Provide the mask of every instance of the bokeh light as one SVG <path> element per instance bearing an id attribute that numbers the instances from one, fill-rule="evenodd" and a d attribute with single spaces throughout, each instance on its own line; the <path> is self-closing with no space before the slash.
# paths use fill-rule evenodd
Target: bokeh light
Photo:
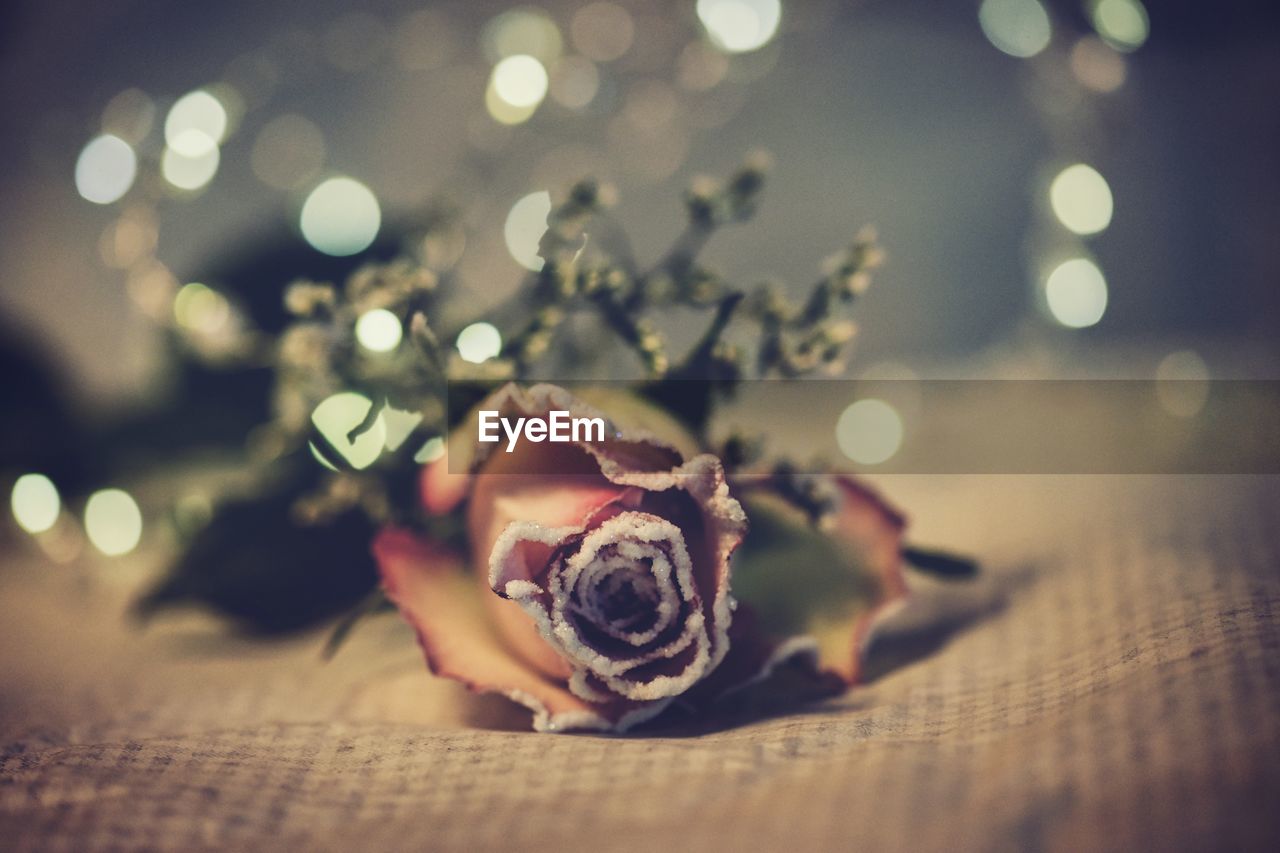
<path id="1" fill-rule="evenodd" d="M 172 520 L 179 533 L 188 536 L 203 528 L 212 520 L 214 513 L 214 505 L 209 496 L 203 492 L 191 492 L 180 497 L 174 502 Z"/>
<path id="2" fill-rule="evenodd" d="M 484 101 L 487 112 L 497 122 L 504 125 L 514 125 L 522 123 L 530 119 L 537 110 L 538 104 L 521 107 L 513 106 L 498 95 L 491 76 L 485 91 Z"/>
<path id="3" fill-rule="evenodd" d="M 561 60 L 552 68 L 549 91 L 552 97 L 556 102 L 571 109 L 580 109 L 587 106 L 595 97 L 599 89 L 599 74 L 594 63 L 582 57 L 572 56 Z"/>
<path id="4" fill-rule="evenodd" d="M 692 41 L 682 50 L 677 60 L 677 82 L 683 89 L 694 92 L 708 91 L 718 85 L 725 77 L 729 68 L 729 58 L 723 53 L 708 46 L 700 41 Z"/>
<path id="5" fill-rule="evenodd" d="M 545 65 L 553 63 L 561 55 L 562 38 L 558 27 L 546 12 L 532 7 L 522 7 L 509 10 L 496 16 L 486 24 L 481 35 L 482 50 L 490 63 L 496 63 L 504 58 L 521 54 L 532 56 Z"/>
<path id="6" fill-rule="evenodd" d="M 269 186 L 283 190 L 295 189 L 318 175 L 324 163 L 325 145 L 323 134 L 316 125 L 304 117 L 296 114 L 286 113 L 271 120 L 258 133 L 250 153 L 250 163 L 255 176 Z"/>
<path id="7" fill-rule="evenodd" d="M 228 127 L 228 114 L 222 103 L 211 92 L 201 89 L 187 94 L 176 101 L 167 114 L 164 127 L 164 136 L 168 148 L 188 158 L 196 159 L 223 141 Z"/>
<path id="8" fill-rule="evenodd" d="M 540 271 L 545 262 L 539 255 L 539 243 L 547 228 L 547 219 L 552 207 L 550 195 L 546 190 L 524 196 L 513 205 L 507 217 L 504 227 L 504 238 L 509 253 L 523 267 L 532 271 Z"/>
<path id="9" fill-rule="evenodd" d="M 216 145 L 203 146 L 199 154 L 189 155 L 176 148 L 170 147 L 165 149 L 161 162 L 161 173 L 165 180 L 174 187 L 182 190 L 193 191 L 201 188 L 211 181 L 217 171 L 220 160 L 220 151 Z M 179 135 L 180 141 L 189 137 L 201 137 L 208 139 L 200 130 L 188 130 Z M 199 146 L 203 143 L 186 142 L 185 151 Z"/>
<path id="10" fill-rule="evenodd" d="M 171 270 L 163 263 L 152 257 L 130 268 L 125 284 L 126 291 L 133 302 L 146 316 L 165 324 L 171 314 L 173 301 L 179 288 L 178 283 Z"/>
<path id="11" fill-rule="evenodd" d="M 1060 264 L 1048 275 L 1045 285 L 1045 295 L 1048 308 L 1054 319 L 1062 325 L 1072 328 L 1084 328 L 1097 324 L 1104 314 L 1108 298 L 1106 281 L 1101 271 L 1091 260 L 1084 258 L 1073 258 Z"/>
<path id="12" fill-rule="evenodd" d="M 1087 164 L 1076 164 L 1066 168 L 1055 177 L 1050 186 L 1050 201 L 1055 214 L 1065 227 L 1077 234 L 1086 235 L 1098 233 L 1109 225 L 1113 214 L 1113 198 L 1108 184 L 1101 174 Z"/>
<path id="13" fill-rule="evenodd" d="M 1108 44 L 1121 51 L 1133 51 L 1142 46 L 1149 36 L 1149 19 L 1146 9 L 1139 0 L 1095 0 L 1090 7 L 1090 15 L 1093 26 L 1098 33 Z"/>
<path id="14" fill-rule="evenodd" d="M 836 438 L 841 451 L 851 460 L 864 465 L 880 464 L 895 455 L 901 447 L 904 432 L 902 420 L 897 411 L 887 402 L 877 399 L 863 399 L 850 404 L 839 417 L 836 427 Z"/>
<path id="15" fill-rule="evenodd" d="M 477 322 L 466 327 L 459 333 L 456 343 L 459 354 L 463 360 L 477 364 L 482 363 L 500 354 L 502 346 L 501 336 L 497 328 L 486 322 Z"/>
<path id="16" fill-rule="evenodd" d="M 18 525 L 28 532 L 34 534 L 41 533 L 52 528 L 56 522 L 61 510 L 61 501 L 57 488 L 48 477 L 37 473 L 30 473 L 21 476 L 15 481 L 11 493 L 11 510 Z"/>
<path id="17" fill-rule="evenodd" d="M 381 223 L 381 211 L 377 200 L 372 191 L 360 182 L 348 177 L 336 177 L 324 181 L 311 191 L 302 207 L 299 224 L 303 237 L 314 249 L 332 256 L 348 256 L 366 249 L 376 237 Z"/>
<path id="18" fill-rule="evenodd" d="M 397 347 L 403 336 L 402 322 L 391 311 L 379 308 L 368 311 L 361 315 L 355 326 L 355 334 L 358 341 L 364 348 L 377 353 L 389 352 Z"/>
<path id="19" fill-rule="evenodd" d="M 1122 86 L 1127 76 L 1126 60 L 1097 36 L 1085 36 L 1077 41 L 1070 53 L 1070 66 L 1073 74 L 1080 83 L 1091 90 L 1104 94 L 1113 92 Z"/>
<path id="20" fill-rule="evenodd" d="M 132 187 L 137 171 L 137 158 L 131 146 L 120 137 L 110 134 L 105 134 L 92 139 L 80 153 L 75 169 L 75 185 L 80 195 L 88 201 L 99 204 L 109 204 L 121 198 Z"/>
<path id="21" fill-rule="evenodd" d="M 102 130 L 119 137 L 132 145 L 142 142 L 150 132 L 154 123 L 156 109 L 153 101 L 145 92 L 136 88 L 129 88 L 119 93 L 111 99 L 103 109 L 102 118 Z"/>
<path id="22" fill-rule="evenodd" d="M 1170 353 L 1161 360 L 1156 369 L 1156 394 L 1161 407 L 1170 414 L 1182 418 L 1192 418 L 1202 410 L 1208 398 L 1210 389 L 1210 371 L 1203 358 L 1194 350 L 1181 350 Z"/>
<path id="23" fill-rule="evenodd" d="M 178 291 L 173 300 L 174 317 L 179 326 L 189 331 L 205 334 L 213 334 L 221 330 L 231 317 L 230 305 L 224 296 L 201 282 L 192 282 L 184 285 Z"/>
<path id="24" fill-rule="evenodd" d="M 349 434 L 364 422 L 374 405 L 370 399 L 356 392 L 345 391 L 332 395 L 324 400 L 312 412 L 312 422 L 319 434 L 325 438 L 331 448 L 352 468 L 361 470 L 373 464 L 382 452 L 386 441 L 385 425 L 380 415 L 368 428 L 352 439 Z M 337 470 L 321 451 L 314 442 L 309 442 L 310 450 L 317 460 L 327 467 Z"/>
<path id="25" fill-rule="evenodd" d="M 444 456 L 445 450 L 445 443 L 442 437 L 436 436 L 427 440 L 415 454 L 414 459 L 416 463 L 423 464 L 433 462 Z"/>
<path id="26" fill-rule="evenodd" d="M 410 411 L 397 409 L 388 403 L 383 406 L 379 413 L 379 420 L 384 424 L 385 432 L 384 448 L 392 452 L 398 450 L 425 418 L 421 411 Z"/>
<path id="27" fill-rule="evenodd" d="M 656 80 L 638 83 L 628 90 L 620 116 L 640 131 L 654 131 L 670 125 L 679 111 L 679 103 L 673 89 L 664 83 Z"/>
<path id="28" fill-rule="evenodd" d="M 84 528 L 90 542 L 100 551 L 109 556 L 117 556 L 129 553 L 136 547 L 141 538 L 143 523 L 141 512 L 135 500 L 125 491 L 112 488 L 98 491 L 90 496 L 84 509 Z"/>
<path id="29" fill-rule="evenodd" d="M 697 14 L 711 41 L 717 48 L 729 53 L 742 53 L 757 50 L 769 42 L 776 34 L 781 18 L 781 6 L 779 0 L 698 0 L 696 7 Z"/>
<path id="30" fill-rule="evenodd" d="M 571 21 L 570 32 L 574 46 L 585 56 L 597 62 L 609 62 L 622 57 L 630 49 L 634 36 L 634 25 L 630 14 L 622 7 L 612 2 L 592 2 L 575 11 Z"/>
<path id="31" fill-rule="evenodd" d="M 1029 58 L 1038 54 L 1046 48 L 1050 42 L 1052 33 L 1050 19 L 1046 10 L 1039 0 L 983 0 L 979 10 L 979 22 L 984 34 L 995 47 L 1006 54 L 1019 58 Z"/>
<path id="32" fill-rule="evenodd" d="M 491 80 L 493 89 L 496 95 L 509 105 L 518 108 L 535 108 L 544 98 L 547 92 L 549 80 L 545 67 L 535 57 L 521 54 L 504 58 L 494 67 Z"/>
<path id="33" fill-rule="evenodd" d="M 98 241 L 99 256 L 105 265 L 117 269 L 131 269 L 150 257 L 158 245 L 158 222 L 154 209 L 147 205 L 133 204 L 123 210 L 118 218 L 105 227 Z"/>

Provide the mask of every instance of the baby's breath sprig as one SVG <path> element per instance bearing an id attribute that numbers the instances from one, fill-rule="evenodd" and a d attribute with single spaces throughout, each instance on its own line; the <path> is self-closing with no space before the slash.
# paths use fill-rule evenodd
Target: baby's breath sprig
<path id="1" fill-rule="evenodd" d="M 794 377 L 820 370 L 834 374 L 843 370 L 843 356 L 847 345 L 856 335 L 856 325 L 838 314 L 839 308 L 852 303 L 869 288 L 871 271 L 883 264 L 884 254 L 878 244 L 874 228 L 863 228 L 847 248 L 828 259 L 824 276 L 813 288 L 803 306 L 797 309 L 789 303 L 777 287 L 767 285 L 758 291 L 752 303 L 752 313 L 761 326 L 761 343 L 757 355 L 757 371 L 761 377 L 774 372 L 785 377 Z"/>
<path id="2" fill-rule="evenodd" d="M 674 275 L 690 267 L 697 255 L 717 228 L 727 224 L 744 222 L 754 215 L 766 177 L 772 165 L 771 157 L 765 152 L 756 151 L 749 155 L 745 163 L 724 184 L 707 177 L 696 178 L 684 197 L 689 218 L 688 227 L 661 264 Z"/>
<path id="3" fill-rule="evenodd" d="M 455 249 L 465 242 L 453 216 L 433 213 L 424 227 L 428 233 L 396 260 L 359 267 L 343 284 L 299 280 L 286 287 L 283 304 L 294 319 L 275 341 L 274 439 L 256 443 L 275 456 L 303 446 L 312 434 L 312 414 L 320 403 L 339 392 L 354 391 L 373 401 L 367 415 L 346 437 L 353 442 L 377 423 L 385 408 L 419 417 L 405 446 L 413 450 L 448 431 L 448 382 L 492 382 L 533 377 L 541 366 L 570 352 L 599 352 L 598 344 L 611 339 L 635 354 L 642 371 L 642 391 L 667 407 L 703 438 L 718 399 L 728 397 L 747 374 L 747 357 L 754 349 L 755 375 L 793 377 L 819 370 L 835 372 L 856 328 L 841 312 L 863 292 L 883 256 L 870 230 L 861 231 L 849 246 L 827 262 L 823 276 L 800 303 L 792 304 L 779 284 L 764 285 L 747 298 L 747 289 L 698 259 L 718 229 L 749 220 L 757 209 L 770 165 L 768 155 L 756 153 L 724 180 L 697 178 L 684 195 L 685 225 L 670 247 L 650 266 L 641 268 L 612 212 L 617 193 L 611 186 L 589 179 L 577 182 L 549 214 L 538 248 L 543 267 L 530 273 L 511 304 L 480 319 L 500 324 L 504 312 L 519 318 L 504 331 L 500 353 L 476 365 L 448 345 L 459 329 L 435 327 L 442 280 L 452 276 Z M 682 358 L 673 357 L 659 321 L 673 306 L 711 312 L 701 336 Z M 358 342 L 357 325 L 364 315 L 378 310 L 391 312 L 407 331 L 408 343 L 387 352 L 368 353 Z M 372 511 L 378 504 L 367 483 L 315 497 L 299 511 L 313 516 L 321 506 L 341 506 L 340 496 L 362 494 L 359 504 Z M 736 328 L 758 326 L 758 338 L 735 340 Z M 585 328 L 605 331 L 595 340 Z M 588 324 L 567 321 L 584 314 Z"/>
<path id="4" fill-rule="evenodd" d="M 512 361 L 516 376 L 527 377 L 541 358 L 550 353 L 552 341 L 569 314 L 592 310 L 618 341 L 636 354 L 648 380 L 662 379 L 673 367 L 664 337 L 649 315 L 660 308 L 681 305 L 696 308 L 718 307 L 732 293 L 720 275 L 697 263 L 697 258 L 717 228 L 747 220 L 754 213 L 769 163 L 766 155 L 755 154 L 723 184 L 707 178 L 696 179 L 685 198 L 687 224 L 668 251 L 648 270 L 640 272 L 624 235 L 606 215 L 616 196 L 612 188 L 593 181 L 581 181 L 571 189 L 565 202 L 552 210 L 538 251 L 545 264 L 520 298 L 535 308 L 533 314 L 506 342 L 501 357 Z M 720 368 L 730 367 L 738 355 L 718 342 L 728 319 L 712 321 L 715 334 L 697 361 L 685 359 L 683 365 L 712 366 L 711 355 Z M 593 224 L 613 233 L 622 246 L 615 254 L 595 246 L 590 260 L 584 260 Z"/>

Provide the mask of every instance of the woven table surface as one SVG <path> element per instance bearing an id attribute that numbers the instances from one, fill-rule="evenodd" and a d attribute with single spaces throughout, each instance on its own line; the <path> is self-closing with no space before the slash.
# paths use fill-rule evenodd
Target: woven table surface
<path id="1" fill-rule="evenodd" d="M 393 616 L 368 623 L 331 663 L 319 660 L 322 633 L 267 644 L 238 639 L 202 615 L 171 618 L 142 631 L 124 617 L 131 591 L 162 557 L 146 551 L 115 562 L 84 557 L 68 567 L 48 564 L 25 542 L 6 540 L 0 568 L 0 846 L 16 849 L 250 849 L 633 850 L 1276 849 L 1280 841 L 1280 477 L 1096 476 L 882 477 L 879 486 L 912 513 L 914 540 L 975 553 L 985 565 L 982 581 L 966 584 L 923 582 L 914 603 L 871 653 L 871 681 L 838 700 L 777 716 L 651 728 L 627 737 L 537 735 L 524 730 L 528 716 L 496 699 L 477 699 L 426 674 L 408 630 Z"/>

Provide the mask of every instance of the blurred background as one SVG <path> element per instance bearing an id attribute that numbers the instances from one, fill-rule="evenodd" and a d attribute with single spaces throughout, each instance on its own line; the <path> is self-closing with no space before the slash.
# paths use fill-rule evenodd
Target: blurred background
<path id="1" fill-rule="evenodd" d="M 696 173 L 724 174 L 755 147 L 774 154 L 774 175 L 756 223 L 718 238 L 709 257 L 742 278 L 809 282 L 818 261 L 864 222 L 876 223 L 892 260 L 860 309 L 863 359 L 968 356 L 1031 331 L 1047 336 L 1073 326 L 1072 344 L 1269 340 L 1278 308 L 1280 197 L 1280 12 L 1272 4 L 1046 0 L 807 2 L 763 0 L 494 3 L 222 3 L 197 7 L 135 0 L 95 3 L 17 1 L 0 12 L 0 107 L 6 116 L 0 155 L 6 226 L 0 235 L 4 332 L 43 352 L 74 389 L 77 406 L 112 407 L 148 398 L 165 366 L 162 336 L 146 312 L 166 289 L 213 278 L 259 253 L 297 247 L 297 265 L 251 283 L 276 292 L 294 276 L 325 271 L 323 238 L 308 238 L 299 217 L 309 197 L 336 176 L 359 182 L 331 186 L 330 217 L 349 213 L 347 250 L 443 200 L 457 207 L 464 223 L 463 277 L 477 314 L 513 289 L 523 271 L 504 241 L 504 226 L 517 201 L 535 192 L 561 194 L 575 177 L 591 174 L 617 183 L 620 214 L 641 257 L 658 252 L 679 228 L 678 194 Z"/>
<path id="2" fill-rule="evenodd" d="M 617 219 L 638 259 L 655 259 L 682 229 L 681 193 L 698 174 L 725 175 L 758 148 L 774 158 L 763 203 L 753 222 L 718 233 L 704 257 L 745 286 L 778 278 L 798 297 L 816 278 L 821 261 L 867 222 L 876 224 L 890 260 L 856 310 L 860 333 L 852 374 L 880 377 L 944 376 L 973 369 L 986 376 L 1275 377 L 1280 263 L 1280 9 L 1266 3 L 1024 0 L 822 2 L 818 0 L 616 0 L 518 5 L 484 2 L 222 3 L 196 7 L 145 0 L 90 3 L 17 1 L 0 11 L 0 175 L 7 225 L 0 234 L 0 344 L 6 364 L 0 470 L 7 484 L 26 472 L 41 472 L 13 506 L 47 506 L 52 482 L 81 495 L 119 478 L 121 453 L 240 440 L 268 416 L 268 367 L 214 371 L 249 327 L 275 333 L 284 325 L 283 288 L 297 277 L 337 282 L 366 260 L 408 255 L 457 285 L 446 318 L 455 330 L 507 299 L 532 264 L 549 205 L 577 178 L 593 175 L 618 187 Z M 368 350 L 397 345 L 403 330 L 379 315 L 356 333 Z"/>

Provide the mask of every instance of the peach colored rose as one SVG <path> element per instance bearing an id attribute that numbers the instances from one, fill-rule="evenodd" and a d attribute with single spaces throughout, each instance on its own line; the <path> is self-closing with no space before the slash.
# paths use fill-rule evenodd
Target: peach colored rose
<path id="1" fill-rule="evenodd" d="M 871 629 L 907 595 L 900 554 L 903 519 L 874 493 L 847 477 L 824 477 L 834 507 L 820 531 L 786 499 L 774 478 L 748 478 L 736 487 L 744 506 L 730 495 L 719 460 L 695 449 L 660 411 L 614 402 L 608 411 L 628 410 L 630 427 L 600 444 L 518 444 L 515 453 L 474 442 L 475 421 L 459 428 L 449 456 L 424 468 L 422 501 L 429 514 L 450 513 L 465 502 L 468 554 L 458 553 L 403 530 L 386 529 L 374 544 L 385 590 L 417 632 L 431 670 L 481 691 L 499 692 L 531 708 L 537 730 L 593 729 L 622 731 L 661 712 L 678 696 L 696 707 L 764 678 L 785 663 L 810 681 L 805 698 L 838 692 L 857 680 Z M 556 386 L 508 386 L 482 404 L 507 416 L 544 416 L 554 408 L 589 417 L 605 416 Z M 734 596 L 729 593 L 732 556 Z"/>
<path id="2" fill-rule="evenodd" d="M 424 505 L 432 512 L 447 512 L 465 498 L 468 540 L 477 580 L 465 581 L 457 566 L 466 559 L 398 530 L 385 531 L 374 545 L 387 593 L 416 628 L 432 670 L 481 690 L 501 692 L 533 709 L 536 730 L 584 729 L 623 730 L 655 715 L 711 674 L 727 655 L 733 602 L 729 594 L 730 556 L 745 534 L 746 520 L 740 504 L 730 496 L 719 460 L 705 453 L 687 458 L 672 444 L 634 427 L 598 443 L 561 444 L 520 442 L 511 454 L 492 444 L 464 450 L 467 473 L 449 473 L 446 458 L 423 471 Z M 588 417 L 605 416 L 555 386 L 537 385 L 526 390 L 510 384 L 481 406 L 508 416 L 546 416 L 552 409 Z"/>

